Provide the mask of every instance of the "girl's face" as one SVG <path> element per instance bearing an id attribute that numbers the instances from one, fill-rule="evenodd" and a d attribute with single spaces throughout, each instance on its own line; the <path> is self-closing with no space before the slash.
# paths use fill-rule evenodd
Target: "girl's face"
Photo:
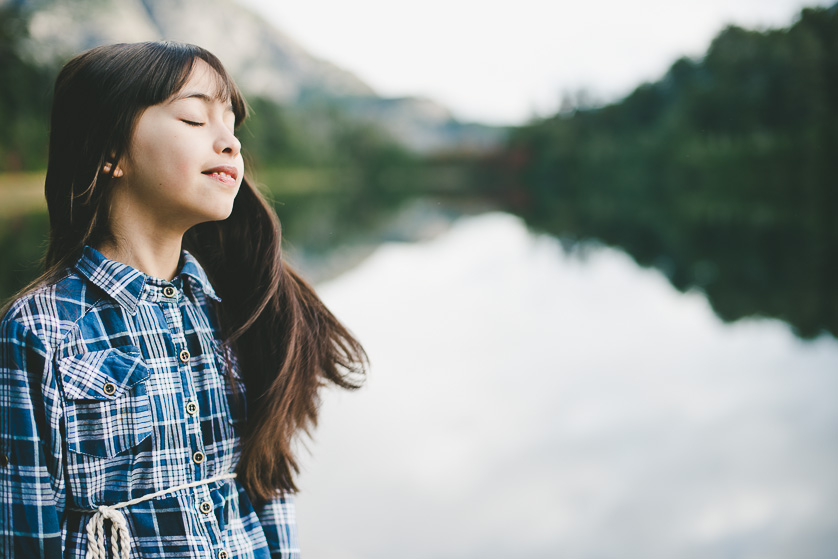
<path id="1" fill-rule="evenodd" d="M 227 218 L 231 213 L 234 199 L 243 180 L 244 168 L 240 143 L 234 134 L 235 117 L 229 100 L 218 100 L 217 95 L 217 73 L 206 63 L 198 58 L 188 80 L 181 90 L 165 102 L 147 108 L 138 119 L 125 157 L 119 161 L 117 171 L 121 176 L 114 181 L 112 208 L 115 216 L 128 216 L 132 219 L 141 219 L 145 227 L 158 227 L 182 233 L 195 224 Z"/>

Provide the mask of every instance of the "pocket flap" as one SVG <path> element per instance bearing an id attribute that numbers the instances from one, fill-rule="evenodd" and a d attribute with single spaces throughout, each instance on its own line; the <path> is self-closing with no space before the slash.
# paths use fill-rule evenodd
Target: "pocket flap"
<path id="1" fill-rule="evenodd" d="M 113 400 L 137 383 L 146 380 L 151 374 L 142 359 L 139 348 L 132 346 L 124 346 L 105 350 L 89 352 L 60 359 L 57 363 L 63 383 L 66 398 L 72 400 Z"/>

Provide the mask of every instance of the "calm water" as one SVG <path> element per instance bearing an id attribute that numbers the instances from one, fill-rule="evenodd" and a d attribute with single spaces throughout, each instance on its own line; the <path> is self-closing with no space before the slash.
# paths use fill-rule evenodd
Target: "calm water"
<path id="1" fill-rule="evenodd" d="M 656 271 L 638 268 L 626 254 L 605 248 L 568 256 L 553 238 L 532 236 L 519 219 L 499 212 L 456 220 L 448 230 L 425 242 L 383 244 L 356 268 L 320 286 L 322 297 L 365 343 L 373 364 L 367 387 L 356 393 L 326 393 L 322 410 L 322 422 L 302 476 L 298 510 L 303 549 L 308 559 L 636 557 L 641 558 L 829 558 L 838 553 L 838 475 L 838 405 L 838 343 L 830 338 L 801 342 L 782 322 L 748 320 L 726 325 L 718 320 L 701 294 L 680 294 Z"/>

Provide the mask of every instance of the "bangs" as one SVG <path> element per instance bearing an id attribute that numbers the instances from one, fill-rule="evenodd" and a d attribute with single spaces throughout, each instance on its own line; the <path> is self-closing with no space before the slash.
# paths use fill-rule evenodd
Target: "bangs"
<path id="1" fill-rule="evenodd" d="M 193 56 L 184 61 L 178 76 L 171 84 L 171 91 L 161 102 L 177 94 L 186 84 L 194 71 L 197 59 L 203 60 L 210 66 L 214 84 L 213 99 L 224 103 L 229 102 L 232 106 L 236 128 L 247 118 L 247 107 L 243 96 L 237 86 L 219 60 L 212 54 L 199 47 L 188 45 L 196 50 Z"/>
<path id="2" fill-rule="evenodd" d="M 147 43 L 142 46 L 154 52 L 151 56 L 155 59 L 151 64 L 148 87 L 144 88 L 147 96 L 142 105 L 151 106 L 164 102 L 179 92 L 188 81 L 195 67 L 196 60 L 200 59 L 207 63 L 213 71 L 215 84 L 213 98 L 223 102 L 230 102 L 235 116 L 235 126 L 239 125 L 247 118 L 247 107 L 242 94 L 232 78 L 215 55 L 198 46 L 184 43 L 165 42 L 161 43 Z"/>

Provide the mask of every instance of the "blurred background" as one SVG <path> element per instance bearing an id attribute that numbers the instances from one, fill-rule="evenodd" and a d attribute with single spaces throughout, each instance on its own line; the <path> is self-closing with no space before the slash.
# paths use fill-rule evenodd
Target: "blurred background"
<path id="1" fill-rule="evenodd" d="M 43 194 L 51 87 L 58 69 L 72 54 L 101 43 L 168 39 L 199 43 L 219 56 L 246 93 L 253 115 L 240 131 L 252 175 L 274 202 L 283 226 L 286 253 L 367 347 L 373 365 L 366 386 L 356 393 L 324 392 L 320 429 L 306 447 L 297 512 L 303 549 L 307 559 L 479 558 L 825 558 L 838 556 L 838 341 L 838 4 L 792 0 L 587 2 L 429 0 L 423 3 L 241 0 L 0 0 L 0 296 L 5 300 L 38 273 L 48 225 Z"/>

